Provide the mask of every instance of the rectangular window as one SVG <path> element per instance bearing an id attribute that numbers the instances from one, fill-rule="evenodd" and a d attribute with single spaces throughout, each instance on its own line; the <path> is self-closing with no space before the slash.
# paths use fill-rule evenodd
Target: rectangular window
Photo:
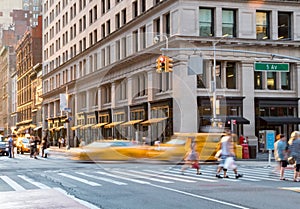
<path id="1" fill-rule="evenodd" d="M 276 72 L 267 72 L 267 88 L 270 90 L 274 90 L 278 89 L 276 87 Z"/>
<path id="2" fill-rule="evenodd" d="M 119 29 L 120 27 L 120 15 L 118 12 L 115 16 L 115 29 Z"/>
<path id="3" fill-rule="evenodd" d="M 262 89 L 262 72 L 260 71 L 255 71 L 254 74 L 254 88 L 257 89 Z"/>
<path id="4" fill-rule="evenodd" d="M 290 77 L 290 72 L 281 72 L 281 89 L 284 90 L 291 90 Z"/>
<path id="5" fill-rule="evenodd" d="M 138 52 L 138 31 L 136 30 L 137 31 L 133 31 L 133 52 Z"/>
<path id="6" fill-rule="evenodd" d="M 256 37 L 258 40 L 265 39 L 270 39 L 270 33 L 269 16 L 269 12 L 256 12 Z"/>
<path id="7" fill-rule="evenodd" d="M 237 88 L 236 75 L 236 63 L 232 62 L 228 62 L 226 66 L 226 88 L 231 89 L 235 89 Z"/>
<path id="8" fill-rule="evenodd" d="M 236 17 L 235 10 L 229 10 L 225 9 L 223 10 L 222 11 L 222 35 L 225 36 L 223 35 L 227 34 L 233 37 L 236 37 Z"/>
<path id="9" fill-rule="evenodd" d="M 154 22 L 153 26 L 154 28 L 153 27 L 154 34 L 155 35 L 160 35 L 160 18 L 158 18 L 154 20 Z"/>
<path id="10" fill-rule="evenodd" d="M 138 8 L 137 1 L 133 1 L 135 2 L 132 2 L 132 17 L 134 18 L 138 16 Z"/>
<path id="11" fill-rule="evenodd" d="M 199 15 L 199 35 L 202 36 L 206 37 L 210 36 L 214 36 L 214 10 L 210 8 L 200 8 Z"/>
<path id="12" fill-rule="evenodd" d="M 164 15 L 163 20 L 163 28 L 164 32 L 168 37 L 170 34 L 170 13 L 168 13 Z"/>
<path id="13" fill-rule="evenodd" d="M 123 9 L 121 12 L 122 18 L 121 16 L 122 20 L 122 25 L 125 25 L 126 23 L 126 9 Z"/>
<path id="14" fill-rule="evenodd" d="M 283 12 L 279 12 L 278 15 L 278 39 L 283 39 L 290 40 L 291 38 L 291 14 L 289 13 Z"/>

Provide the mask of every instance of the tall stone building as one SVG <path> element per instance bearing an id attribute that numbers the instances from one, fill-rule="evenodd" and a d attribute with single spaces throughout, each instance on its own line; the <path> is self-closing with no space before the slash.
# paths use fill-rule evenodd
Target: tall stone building
<path id="1" fill-rule="evenodd" d="M 43 6 L 43 70 L 44 128 L 49 130 L 54 143 L 60 135 L 68 135 L 71 145 L 76 144 L 76 137 L 85 139 L 88 143 L 96 139 L 109 138 L 122 138 L 153 141 L 158 140 L 167 141 L 174 132 L 195 132 L 206 131 L 212 124 L 221 128 L 230 126 L 238 134 L 243 134 L 250 137 L 259 137 L 259 130 L 272 129 L 279 133 L 288 133 L 299 128 L 299 99 L 300 89 L 298 84 L 300 67 L 299 63 L 300 15 L 300 2 L 291 0 L 285 1 L 276 0 L 264 1 L 229 1 L 153 0 L 92 1 L 84 0 L 45 0 Z M 156 73 L 156 59 L 163 53 L 174 60 L 173 73 Z M 199 64 L 198 75 L 188 74 L 188 63 L 192 56 L 202 57 L 205 62 Z M 278 63 L 286 63 L 288 67 L 277 71 Z M 257 62 L 262 63 L 263 69 L 256 67 Z M 65 102 L 65 92 L 67 96 L 67 104 L 62 106 Z M 272 70 L 265 68 L 271 66 Z"/>
<path id="2" fill-rule="evenodd" d="M 42 61 L 42 19 L 40 15 L 40 21 L 38 25 L 27 30 L 22 38 L 18 43 L 16 47 L 16 61 L 17 83 L 17 126 L 19 134 L 26 133 L 32 133 L 37 126 L 37 121 L 34 121 L 35 117 L 33 117 L 34 110 L 36 109 L 36 90 L 37 86 L 36 82 L 37 76 L 39 70 L 38 66 Z"/>

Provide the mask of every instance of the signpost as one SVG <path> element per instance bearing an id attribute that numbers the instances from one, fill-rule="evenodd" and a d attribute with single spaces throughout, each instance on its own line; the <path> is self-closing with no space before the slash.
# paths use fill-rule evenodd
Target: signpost
<path id="1" fill-rule="evenodd" d="M 275 131 L 273 130 L 266 130 L 266 149 L 269 150 L 268 165 L 268 167 L 271 167 L 271 160 L 272 150 L 274 150 L 275 135 Z"/>
<path id="2" fill-rule="evenodd" d="M 289 64 L 287 63 L 269 63 L 255 62 L 254 65 L 254 70 L 256 71 L 260 71 L 277 72 L 289 72 Z"/>

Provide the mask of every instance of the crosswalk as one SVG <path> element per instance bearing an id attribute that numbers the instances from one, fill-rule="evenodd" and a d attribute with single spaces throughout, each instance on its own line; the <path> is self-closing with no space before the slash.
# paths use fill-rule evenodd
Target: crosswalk
<path id="1" fill-rule="evenodd" d="M 80 186 L 81 184 L 92 187 L 105 187 L 106 184 L 111 184 L 124 187 L 134 184 L 153 185 L 170 185 L 180 183 L 190 184 L 197 182 L 208 182 L 213 184 L 224 181 L 229 182 L 257 182 L 261 181 L 276 182 L 280 182 L 278 172 L 274 173 L 273 168 L 261 167 L 257 167 L 253 168 L 249 167 L 239 167 L 239 172 L 245 175 L 243 178 L 235 179 L 232 170 L 227 173 L 232 177 L 230 178 L 219 179 L 215 177 L 216 167 L 215 165 L 206 165 L 201 168 L 202 175 L 196 175 L 195 169 L 187 169 L 182 176 L 181 166 L 170 167 L 166 169 L 154 170 L 150 169 L 118 168 L 102 169 L 100 168 L 92 170 L 58 170 L 41 172 L 33 175 L 24 174 L 0 175 L 0 193 L 6 191 L 19 191 L 35 189 L 47 189 L 51 188 L 51 182 L 46 181 L 52 178 L 56 179 L 56 181 L 68 182 Z M 300 192 L 298 183 L 292 184 L 282 187 L 282 189 L 287 189 Z M 289 169 L 285 171 L 285 178 L 292 180 L 293 178 L 293 169 Z M 42 183 L 34 179 L 43 179 Z M 280 186 L 283 186 L 275 184 L 277 188 L 281 188 Z M 34 178 L 39 174 L 41 178 Z M 44 178 L 46 176 L 49 178 Z"/>

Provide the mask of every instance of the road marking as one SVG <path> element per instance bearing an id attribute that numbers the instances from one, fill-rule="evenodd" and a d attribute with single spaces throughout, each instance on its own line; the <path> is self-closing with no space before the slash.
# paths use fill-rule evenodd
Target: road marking
<path id="1" fill-rule="evenodd" d="M 206 179 L 202 177 L 194 177 L 183 175 L 181 176 L 186 179 L 191 179 L 200 181 L 213 182 L 217 182 L 217 180 L 207 179 Z M 167 170 L 168 174 L 167 172 L 168 175 L 177 176 L 177 178 L 179 173 L 180 175 L 181 173 L 181 171 L 169 170 Z M 173 174 L 170 173 L 176 173 L 177 175 Z"/>
<path id="2" fill-rule="evenodd" d="M 190 180 L 179 178 L 168 176 L 164 175 L 166 174 L 161 172 L 149 171 L 152 173 L 154 173 L 152 174 L 151 174 L 143 172 L 135 171 L 131 170 L 131 172 L 139 173 L 145 175 L 153 177 L 153 175 L 154 174 L 155 174 L 160 175 L 157 177 L 162 178 L 169 179 L 179 181 L 191 183 L 193 183 L 197 181 L 191 180 Z M 149 172 L 148 170 L 147 172 Z"/>
<path id="3" fill-rule="evenodd" d="M 295 191 L 296 192 L 300 192 L 300 187 L 279 187 L 279 189 L 288 190 Z"/>
<path id="4" fill-rule="evenodd" d="M 99 172 L 95 172 L 103 175 L 110 176 L 116 178 L 122 179 L 125 180 L 130 181 L 141 184 L 150 184 L 150 182 L 143 181 L 135 179 L 131 179 L 126 177 L 123 177 L 108 173 L 97 171 Z"/>
<path id="5" fill-rule="evenodd" d="M 26 189 L 20 185 L 8 177 L 6 176 L 0 176 L 0 178 L 8 184 L 9 184 L 10 188 L 11 187 L 16 191 L 22 191 Z"/>
<path id="6" fill-rule="evenodd" d="M 249 209 L 249 208 L 238 205 L 223 201 L 207 197 L 199 195 L 197 195 L 192 193 L 186 192 L 179 190 L 171 188 L 170 188 L 163 186 L 152 184 L 150 184 L 151 186 L 166 190 L 182 194 L 188 196 L 194 197 L 205 200 L 217 203 L 221 203 L 219 204 L 230 206 L 236 208 L 245 209 Z"/>
<path id="7" fill-rule="evenodd" d="M 175 183 L 171 181 L 168 181 L 160 179 L 154 178 L 150 178 L 146 176 L 136 175 L 137 174 L 128 173 L 128 170 L 126 173 L 119 171 L 114 171 L 112 172 L 122 174 L 134 177 L 148 180 L 153 181 L 164 183 Z"/>
<path id="8" fill-rule="evenodd" d="M 87 184 L 91 186 L 102 186 L 102 185 L 95 182 L 90 181 L 77 177 L 64 173 L 59 173 L 57 174 L 74 180 Z"/>
<path id="9" fill-rule="evenodd" d="M 30 178 L 26 176 L 22 175 L 19 175 L 17 176 L 28 182 L 34 185 L 39 188 L 44 189 L 51 189 L 51 188 L 39 182 L 37 182 Z"/>
<path id="10" fill-rule="evenodd" d="M 104 181 L 118 185 L 129 185 L 126 183 L 122 182 L 113 180 L 108 178 L 96 176 L 91 175 L 80 172 L 75 172 L 78 174 L 92 178 Z"/>

